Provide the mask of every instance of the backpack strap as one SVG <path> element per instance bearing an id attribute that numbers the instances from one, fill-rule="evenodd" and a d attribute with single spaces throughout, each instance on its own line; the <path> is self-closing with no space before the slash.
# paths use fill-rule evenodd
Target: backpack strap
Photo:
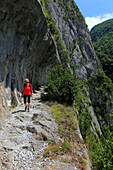
<path id="1" fill-rule="evenodd" d="M 26 86 L 25 82 L 24 84 L 24 88 Z M 29 84 L 30 89 L 31 88 L 31 84 Z"/>

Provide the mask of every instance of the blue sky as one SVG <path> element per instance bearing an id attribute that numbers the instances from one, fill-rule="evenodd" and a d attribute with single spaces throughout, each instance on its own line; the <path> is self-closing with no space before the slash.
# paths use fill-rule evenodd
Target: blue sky
<path id="1" fill-rule="evenodd" d="M 106 20 L 113 18 L 113 0 L 74 0 L 76 4 L 80 10 L 85 19 L 88 26 L 89 30 L 95 25 L 100 23 Z"/>

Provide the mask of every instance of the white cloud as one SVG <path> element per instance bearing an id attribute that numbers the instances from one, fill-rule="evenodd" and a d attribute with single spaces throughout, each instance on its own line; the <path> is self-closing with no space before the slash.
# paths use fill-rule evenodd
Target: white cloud
<path id="1" fill-rule="evenodd" d="M 95 17 L 86 17 L 85 19 L 86 23 L 88 26 L 88 27 L 90 31 L 92 27 L 106 20 L 113 18 L 113 13 L 110 14 L 110 13 L 102 15 Z"/>

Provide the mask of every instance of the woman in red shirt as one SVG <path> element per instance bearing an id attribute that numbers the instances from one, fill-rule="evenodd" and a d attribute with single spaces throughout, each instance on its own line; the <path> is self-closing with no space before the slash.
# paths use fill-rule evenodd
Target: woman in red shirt
<path id="1" fill-rule="evenodd" d="M 27 78 L 24 80 L 25 84 L 23 85 L 22 96 L 24 97 L 25 111 L 27 110 L 26 98 L 28 97 L 28 111 L 29 113 L 30 103 L 30 97 L 34 96 L 33 95 L 33 91 L 32 86 L 33 85 L 29 84 L 29 79 Z"/>

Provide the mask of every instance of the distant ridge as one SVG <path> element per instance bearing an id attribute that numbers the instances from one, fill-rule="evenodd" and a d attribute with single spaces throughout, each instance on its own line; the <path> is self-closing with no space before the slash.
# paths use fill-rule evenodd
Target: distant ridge
<path id="1" fill-rule="evenodd" d="M 97 55 L 101 62 L 102 66 L 103 69 L 108 77 L 112 79 L 113 82 L 113 68 L 112 70 L 113 66 L 113 19 L 111 19 L 106 21 L 105 21 L 100 24 L 99 24 L 95 26 L 91 29 L 91 36 L 94 47 Z"/>

